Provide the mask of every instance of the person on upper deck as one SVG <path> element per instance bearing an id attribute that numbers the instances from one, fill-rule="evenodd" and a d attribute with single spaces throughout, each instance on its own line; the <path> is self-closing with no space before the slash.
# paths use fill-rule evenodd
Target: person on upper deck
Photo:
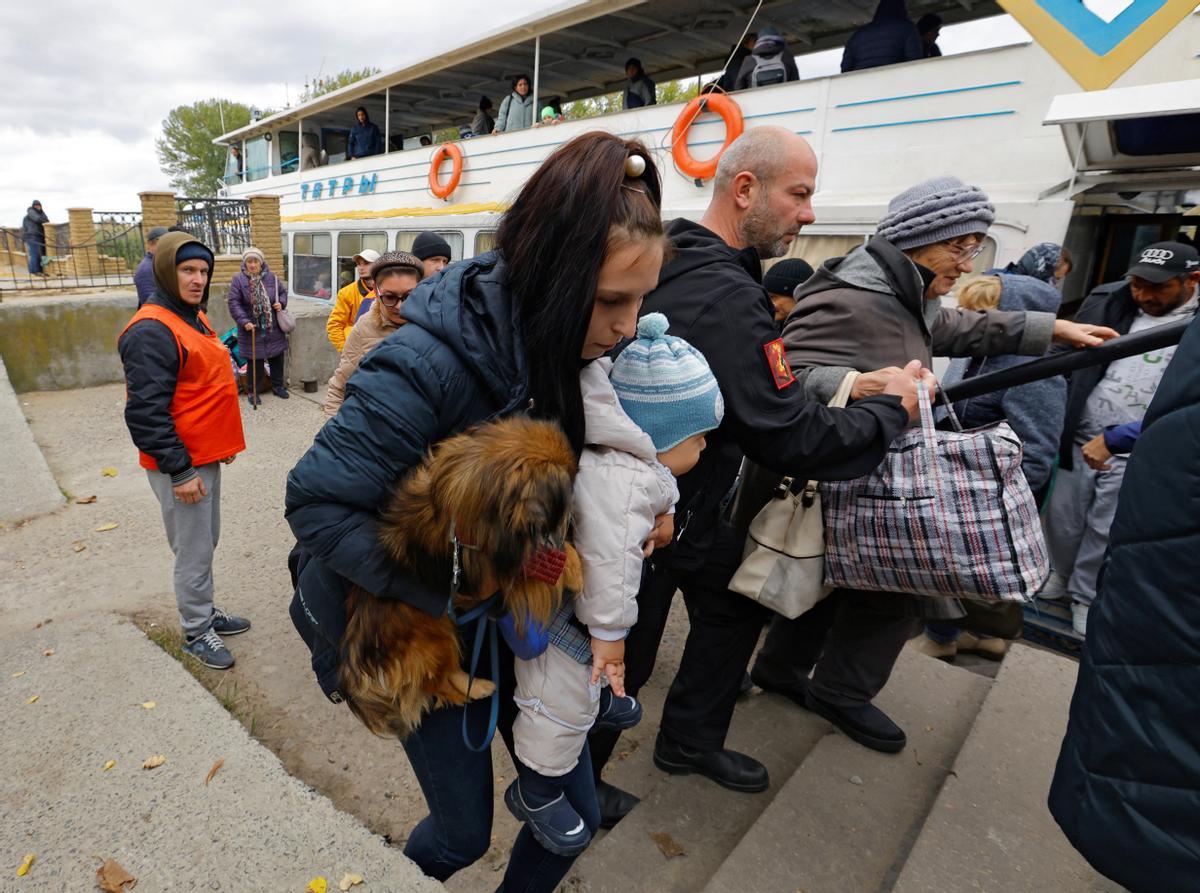
<path id="1" fill-rule="evenodd" d="M 491 134 L 495 128 L 495 119 L 488 113 L 493 107 L 492 101 L 486 96 L 482 96 L 479 103 L 478 109 L 472 121 L 471 128 L 472 133 L 476 136 Z"/>
<path id="2" fill-rule="evenodd" d="M 941 57 L 942 53 L 936 42 L 939 36 L 943 22 L 940 16 L 934 13 L 929 13 L 922 16 L 917 22 L 916 27 L 922 43 L 923 51 L 923 58 L 930 58 Z"/>
<path id="3" fill-rule="evenodd" d="M 371 122 L 365 107 L 361 106 L 356 109 L 356 122 L 350 133 L 347 141 L 346 160 L 380 154 L 383 152 L 383 139 L 378 127 Z"/>
<path id="4" fill-rule="evenodd" d="M 744 60 L 735 82 L 734 89 L 738 90 L 771 85 L 798 80 L 799 76 L 794 58 L 779 30 L 771 25 L 762 29 L 752 53 Z"/>
<path id="5" fill-rule="evenodd" d="M 714 88 L 722 92 L 730 92 L 734 90 L 738 75 L 745 60 L 755 48 L 758 34 L 754 32 L 749 32 L 741 43 L 730 48 L 729 60 L 719 79 L 707 85 L 703 92 L 713 92 Z"/>
<path id="6" fill-rule="evenodd" d="M 846 44 L 841 65 L 842 73 L 922 59 L 924 55 L 924 47 L 916 27 L 908 17 L 905 0 L 880 0 L 872 21 L 855 32 Z"/>
<path id="7" fill-rule="evenodd" d="M 645 72 L 639 58 L 629 58 L 624 66 L 629 82 L 624 93 L 624 109 L 630 109 L 657 104 L 657 95 L 655 82 Z"/>
<path id="8" fill-rule="evenodd" d="M 531 81 L 527 75 L 518 75 L 513 81 L 511 92 L 502 100 L 495 123 L 495 132 L 510 132 L 531 127 L 534 120 L 534 113 Z"/>

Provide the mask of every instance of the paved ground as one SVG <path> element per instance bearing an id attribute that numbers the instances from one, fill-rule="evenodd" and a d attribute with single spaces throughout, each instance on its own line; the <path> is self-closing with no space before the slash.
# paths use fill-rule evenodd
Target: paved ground
<path id="1" fill-rule="evenodd" d="M 243 404 L 248 449 L 223 475 L 222 538 L 214 561 L 219 605 L 252 618 L 254 629 L 229 643 L 239 663 L 228 673 L 199 669 L 207 684 L 279 759 L 288 772 L 330 798 L 335 806 L 355 816 L 372 831 L 400 845 L 426 810 L 416 782 L 397 742 L 373 737 L 343 708 L 325 700 L 313 679 L 305 650 L 286 615 L 290 592 L 285 560 L 293 541 L 281 513 L 285 477 L 323 422 L 319 407 L 295 390 L 289 402 L 266 396 L 257 414 Z M 122 423 L 123 387 L 116 385 L 73 391 L 21 394 L 22 408 L 60 486 L 74 497 L 97 496 L 94 504 L 69 503 L 63 510 L 0 532 L 0 645 L 51 617 L 57 623 L 106 611 L 171 627 L 177 622 L 170 582 L 171 561 L 155 502 Z M 485 858 L 446 885 L 461 893 L 494 889 L 516 830 L 516 823 L 498 805 L 493 848 Z M 653 775 L 648 753 L 657 722 L 645 722 L 630 735 L 612 777 L 636 790 Z M 644 694 L 648 716 L 658 718 L 663 680 L 673 673 L 687 622 L 682 610 L 674 612 L 654 684 Z M 498 795 L 514 775 L 507 752 L 494 747 Z M 4 748 L 29 746 L 21 737 L 5 736 Z M 107 465 L 118 469 L 116 478 L 100 475 Z M 95 529 L 113 521 L 119 526 L 104 533 Z M 96 649 L 109 646 L 98 638 Z"/>
<path id="2" fill-rule="evenodd" d="M 63 504 L 64 498 L 22 416 L 17 395 L 13 392 L 4 362 L 0 358 L 0 443 L 4 443 L 5 459 L 0 465 L 0 523 L 13 521 L 53 511 Z"/>
<path id="3" fill-rule="evenodd" d="M 292 776 L 171 657 L 122 617 L 94 612 L 0 637 L 0 665 L 5 706 L 5 733 L 0 742 L 0 799 L 5 805 L 0 831 L 0 852 L 6 876 L 28 852 L 37 855 L 31 873 L 8 890 L 94 891 L 96 869 L 103 859 L 113 858 L 147 890 L 301 890 L 317 875 L 335 884 L 349 871 L 367 879 L 364 889 L 427 893 L 443 889 L 393 848 Z M 166 758 L 158 768 L 143 769 L 143 762 L 155 754 Z M 209 783 L 205 778 L 219 759 L 224 761 Z"/>

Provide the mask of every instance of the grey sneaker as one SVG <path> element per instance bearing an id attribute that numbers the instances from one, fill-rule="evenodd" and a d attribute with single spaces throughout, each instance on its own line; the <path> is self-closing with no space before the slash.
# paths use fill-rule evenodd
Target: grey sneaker
<path id="1" fill-rule="evenodd" d="M 220 635 L 224 636 L 235 635 L 251 629 L 251 622 L 247 619 L 230 614 L 214 605 L 212 628 Z"/>
<path id="2" fill-rule="evenodd" d="M 182 647 L 183 651 L 196 659 L 206 666 L 216 669 L 227 669 L 233 666 L 234 658 L 232 654 L 224 645 L 220 637 L 212 627 L 207 632 L 186 641 Z"/>

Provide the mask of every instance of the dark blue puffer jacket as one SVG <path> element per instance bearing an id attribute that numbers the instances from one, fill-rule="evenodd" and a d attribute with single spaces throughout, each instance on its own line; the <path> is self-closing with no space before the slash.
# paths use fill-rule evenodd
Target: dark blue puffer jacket
<path id="1" fill-rule="evenodd" d="M 841 66 L 842 73 L 922 59 L 924 55 L 923 45 L 916 27 L 908 17 L 905 0 L 880 0 L 872 21 L 852 34 L 844 50 Z"/>
<path id="2" fill-rule="evenodd" d="M 313 653 L 313 667 L 327 695 L 335 689 L 339 645 L 345 626 L 344 602 L 352 583 L 379 597 L 400 599 L 437 617 L 444 611 L 449 591 L 431 591 L 388 557 L 378 540 L 378 518 L 403 474 L 422 461 L 431 445 L 471 425 L 522 407 L 527 389 L 527 367 L 517 319 L 499 253 L 493 252 L 447 268 L 441 275 L 422 282 L 404 302 L 405 324 L 378 346 L 366 358 L 347 384 L 345 401 L 287 477 L 285 515 L 298 542 L 298 582 L 291 608 L 292 619 Z"/>
<path id="3" fill-rule="evenodd" d="M 1048 483 L 1058 449 L 1066 407 L 1067 384 L 1063 375 L 1048 378 L 957 402 L 954 407 L 961 423 L 967 429 L 985 426 L 1006 419 L 1023 443 L 1022 469 L 1031 489 L 1037 492 Z M 1061 294 L 1051 285 L 1034 277 L 993 272 L 1001 280 L 1002 288 L 998 309 L 1008 311 L 1031 311 L 1057 313 L 1061 303 Z M 946 386 L 983 374 L 988 374 L 1031 361 L 1036 358 L 1011 354 L 977 359 L 953 359 L 941 383 Z"/>
<path id="4" fill-rule="evenodd" d="M 1128 463 L 1110 536 L 1110 551 L 1101 577 L 1098 598 L 1089 612 L 1088 630 L 1066 733 L 1049 797 L 1049 808 L 1071 842 L 1095 868 L 1135 893 L 1193 893 L 1200 882 L 1200 579 L 1195 569 L 1200 543 L 1200 320 L 1191 323 L 1146 413 L 1142 436 Z"/>

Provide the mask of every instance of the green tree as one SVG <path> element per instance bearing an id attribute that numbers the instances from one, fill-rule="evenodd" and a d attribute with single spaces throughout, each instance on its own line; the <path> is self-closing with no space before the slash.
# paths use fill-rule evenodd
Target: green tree
<path id="1" fill-rule="evenodd" d="M 598 117 L 623 110 L 624 91 L 619 91 L 569 103 L 563 106 L 564 119 L 571 120 Z M 656 93 L 658 105 L 689 101 L 698 94 L 698 87 L 696 79 L 689 78 L 665 82 L 657 85 Z"/>
<path id="2" fill-rule="evenodd" d="M 380 73 L 380 68 L 370 66 L 357 70 L 347 69 L 328 77 L 323 78 L 319 77 L 306 78 L 306 88 L 301 94 L 299 99 L 300 103 L 307 102 L 320 96 Z"/>
<path id="3" fill-rule="evenodd" d="M 161 169 L 167 174 L 172 186 L 188 196 L 215 196 L 225 171 L 227 149 L 212 143 L 215 138 L 250 123 L 250 108 L 240 103 L 219 99 L 207 99 L 172 109 L 164 120 L 162 136 L 155 140 L 156 151 Z"/>

